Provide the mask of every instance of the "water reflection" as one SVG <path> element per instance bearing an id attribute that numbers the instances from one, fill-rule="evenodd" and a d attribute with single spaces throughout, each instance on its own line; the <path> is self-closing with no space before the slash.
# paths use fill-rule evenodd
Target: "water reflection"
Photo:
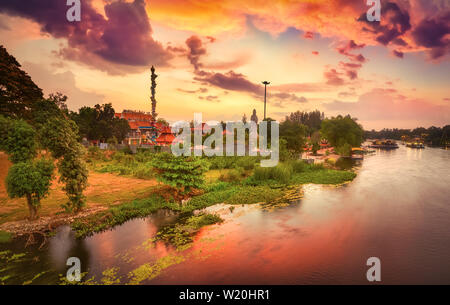
<path id="1" fill-rule="evenodd" d="M 163 210 L 145 219 L 135 219 L 113 229 L 82 240 L 76 240 L 68 228 L 62 227 L 43 252 L 40 263 L 35 265 L 42 267 L 48 262 L 55 268 L 64 270 L 67 257 L 76 256 L 81 258 L 83 268 L 98 279 L 104 270 L 117 266 L 123 279 L 132 270 L 141 265 L 173 254 L 183 256 L 183 261 L 169 267 L 157 277 L 150 279 L 145 283 L 154 284 L 339 284 L 367 283 L 365 276 L 367 258 L 374 256 L 381 258 L 383 283 L 407 284 L 428 283 L 450 283 L 450 194 L 449 151 L 438 149 L 415 150 L 401 146 L 398 150 L 378 151 L 372 155 L 367 155 L 358 170 L 358 175 L 353 182 L 342 187 L 311 185 L 304 186 L 304 198 L 289 206 L 270 212 L 259 209 L 249 209 L 245 214 L 228 219 L 225 223 L 202 229 L 196 237 L 191 248 L 179 253 L 169 245 L 159 242 L 152 247 L 146 247 L 144 243 L 153 237 L 161 226 L 176 221 L 177 216 Z M 356 166 L 353 162 L 344 161 L 343 166 Z"/>

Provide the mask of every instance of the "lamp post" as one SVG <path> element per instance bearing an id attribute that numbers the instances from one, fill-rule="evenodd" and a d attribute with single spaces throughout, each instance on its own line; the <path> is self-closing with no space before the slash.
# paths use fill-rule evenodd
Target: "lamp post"
<path id="1" fill-rule="evenodd" d="M 266 91 L 267 93 L 266 89 L 268 84 L 269 86 L 270 82 L 266 81 L 263 81 L 262 84 L 264 84 L 265 88 L 264 95 L 264 121 L 266 118 Z"/>

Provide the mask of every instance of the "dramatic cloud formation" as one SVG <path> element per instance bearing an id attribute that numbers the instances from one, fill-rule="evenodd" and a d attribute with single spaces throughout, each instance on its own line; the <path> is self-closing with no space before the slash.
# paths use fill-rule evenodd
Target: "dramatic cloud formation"
<path id="1" fill-rule="evenodd" d="M 180 119 L 200 101 L 215 103 L 207 111 L 223 114 L 229 111 L 243 111 L 263 101 L 264 87 L 260 81 L 266 79 L 271 82 L 268 92 L 269 102 L 274 112 L 302 110 L 321 106 L 324 101 L 341 100 L 357 100 L 360 94 L 386 84 L 389 89 L 377 90 L 382 105 L 381 91 L 395 106 L 409 104 L 413 107 L 435 109 L 449 97 L 446 88 L 450 50 L 450 2 L 445 0 L 382 0 L 381 22 L 368 22 L 365 15 L 369 7 L 365 0 L 303 0 L 262 2 L 258 0 L 201 0 L 82 0 L 82 22 L 68 22 L 66 18 L 67 6 L 65 0 L 34 0 L 22 1 L 0 0 L 0 32 L 2 43 L 19 61 L 37 63 L 49 73 L 35 73 L 37 83 L 45 83 L 53 91 L 50 81 L 61 85 L 50 71 L 55 68 L 59 71 L 73 70 L 56 75 L 72 85 L 64 89 L 79 100 L 93 88 L 107 100 L 116 103 L 118 108 L 127 108 L 131 104 L 146 109 L 148 102 L 148 75 L 143 73 L 151 65 L 155 65 L 159 74 L 158 83 L 161 112 Z M 408 97 L 408 90 L 416 96 L 429 98 L 426 102 Z M 354 105 L 369 105 L 366 97 Z M 87 103 L 100 97 L 85 95 Z M 344 107 L 348 105 L 336 103 L 328 107 Z M 128 77 L 117 77 L 131 73 L 138 73 Z"/>
<path id="2" fill-rule="evenodd" d="M 262 85 L 253 83 L 244 75 L 231 70 L 225 73 L 206 71 L 199 68 L 205 67 L 200 61 L 201 57 L 208 53 L 204 46 L 202 40 L 196 35 L 190 37 L 185 41 L 188 48 L 187 57 L 194 68 L 194 79 L 204 85 L 212 86 L 231 91 L 235 91 L 247 93 L 251 95 L 256 99 L 260 99 L 264 92 Z M 276 92 L 266 95 L 274 101 L 278 107 L 284 107 L 285 102 L 296 103 L 304 103 L 308 100 L 304 97 L 299 97 L 294 94 L 283 92 Z M 217 97 L 212 96 L 206 97 L 201 96 L 198 98 L 210 101 L 217 101 Z"/>
<path id="3" fill-rule="evenodd" d="M 365 21 L 368 26 L 372 30 L 367 30 L 376 34 L 376 41 L 384 45 L 388 45 L 392 41 L 398 38 L 402 35 L 407 31 L 411 29 L 410 18 L 409 13 L 401 9 L 396 3 L 392 2 L 384 2 L 382 4 L 381 13 L 382 17 L 380 22 L 371 22 L 367 21 L 365 13 L 361 15 L 359 21 Z"/>
<path id="4" fill-rule="evenodd" d="M 129 3 L 121 1 L 109 3 L 104 6 L 106 18 L 95 10 L 92 4 L 92 0 L 82 1 L 82 22 L 68 22 L 65 13 L 68 8 L 65 1 L 49 0 L 40 0 L 18 1 L 0 0 L 0 12 L 31 19 L 39 24 L 43 32 L 50 34 L 54 37 L 67 39 L 68 46 L 58 53 L 68 59 L 81 61 L 85 64 L 116 74 L 125 73 L 129 71 L 135 72 L 152 64 L 162 66 L 167 65 L 172 56 L 161 44 L 152 38 L 152 29 L 145 8 L 145 0 L 135 0 Z M 117 67 L 109 67 L 116 63 Z"/>
<path id="5" fill-rule="evenodd" d="M 198 70 L 202 65 L 203 64 L 199 63 L 200 56 L 207 54 L 206 53 L 206 48 L 203 47 L 201 39 L 197 36 L 196 37 L 195 35 L 190 37 L 186 40 L 186 44 L 189 49 L 187 55 L 187 56 L 191 64 L 194 66 L 195 70 Z"/>
<path id="6" fill-rule="evenodd" d="M 435 18 L 431 19 L 425 19 L 421 21 L 412 33 L 414 39 L 417 44 L 431 49 L 430 56 L 433 60 L 445 55 L 449 51 L 450 47 L 450 11 L 448 11 Z"/>

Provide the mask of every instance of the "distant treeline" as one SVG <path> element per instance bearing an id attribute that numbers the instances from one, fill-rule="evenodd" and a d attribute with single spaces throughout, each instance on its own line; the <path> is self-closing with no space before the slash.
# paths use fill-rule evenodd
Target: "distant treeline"
<path id="1" fill-rule="evenodd" d="M 383 129 L 379 131 L 372 130 L 370 131 L 365 131 L 364 135 L 366 139 L 389 139 L 402 140 L 402 137 L 407 140 L 409 139 L 420 138 L 428 144 L 435 146 L 444 146 L 450 144 L 450 125 L 447 125 L 441 128 L 433 126 L 429 128 L 425 128 L 421 127 L 413 129 L 396 129 L 398 128 L 390 129 Z"/>

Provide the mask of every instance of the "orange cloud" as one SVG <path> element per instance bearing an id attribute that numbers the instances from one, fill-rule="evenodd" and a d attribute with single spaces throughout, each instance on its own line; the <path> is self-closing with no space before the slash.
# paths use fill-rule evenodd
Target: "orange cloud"
<path id="1" fill-rule="evenodd" d="M 368 9 L 365 1 L 357 0 L 288 0 L 263 2 L 255 0 L 242 1 L 238 0 L 225 0 L 221 1 L 211 0 L 198 1 L 194 0 L 146 0 L 149 4 L 148 11 L 151 19 L 176 29 L 188 30 L 203 35 L 218 35 L 226 32 L 243 33 L 245 29 L 247 16 L 251 16 L 255 26 L 260 29 L 275 35 L 285 31 L 289 26 L 305 31 L 307 39 L 312 37 L 309 33 L 318 33 L 323 37 L 332 37 L 344 40 L 358 39 L 357 43 L 363 43 L 367 45 L 384 45 L 399 52 L 412 52 L 430 50 L 434 47 L 420 42 L 417 32 L 413 38 L 414 29 L 425 20 L 430 20 L 435 23 L 442 22 L 442 12 L 450 12 L 450 5 L 434 0 L 427 1 L 413 0 L 406 1 L 400 0 L 383 1 L 382 18 L 381 23 L 367 22 L 363 20 Z M 446 49 L 440 47 L 438 56 L 445 55 Z"/>

